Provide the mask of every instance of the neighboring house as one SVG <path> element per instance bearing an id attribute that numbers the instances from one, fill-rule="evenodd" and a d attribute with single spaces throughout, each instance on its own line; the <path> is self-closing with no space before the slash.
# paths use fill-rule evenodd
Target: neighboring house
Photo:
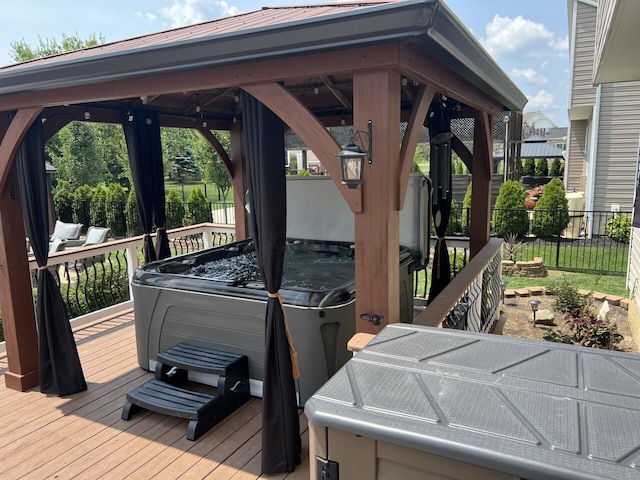
<path id="1" fill-rule="evenodd" d="M 638 145 L 639 139 L 638 112 L 640 108 L 640 59 L 637 54 L 637 46 L 640 42 L 640 3 L 636 0 L 601 0 L 598 5 L 593 80 L 601 89 L 625 87 L 636 92 L 634 98 L 629 98 L 636 113 L 633 123 L 626 126 L 632 145 L 634 137 L 636 142 L 635 153 L 631 147 L 629 163 L 640 163 L 640 155 Z M 630 292 L 629 321 L 637 344 L 640 340 L 640 210 L 638 191 L 640 187 L 636 168 L 628 172 L 631 189 L 624 201 L 634 201 L 633 225 L 631 238 L 630 257 L 627 279 L 627 287 Z M 607 83 L 609 82 L 626 82 L 624 83 Z M 635 198 L 632 192 L 635 188 Z"/>
<path id="2" fill-rule="evenodd" d="M 548 142 L 561 150 L 566 151 L 567 147 L 567 141 L 568 127 L 554 127 L 556 128 L 551 128 L 547 134 L 547 140 Z"/>
<path id="3" fill-rule="evenodd" d="M 551 129 L 557 128 L 557 125 L 548 118 L 545 114 L 540 111 L 528 112 L 523 114 L 523 139 L 526 139 L 527 137 L 537 135 L 546 136 Z"/>
<path id="4" fill-rule="evenodd" d="M 607 33 L 597 29 L 598 9 L 608 8 L 610 4 L 636 6 L 638 0 L 600 0 L 601 8 L 595 0 L 568 0 L 571 81 L 569 99 L 569 128 L 565 172 L 565 185 L 568 190 L 585 191 L 586 210 L 609 211 L 617 205 L 623 211 L 630 211 L 633 205 L 638 155 L 638 144 L 640 132 L 640 81 L 626 81 L 622 83 L 603 83 L 594 85 L 594 54 L 607 38 Z M 626 63 L 637 62 L 637 35 L 634 29 L 635 40 L 625 44 Z M 610 75 L 607 81 L 613 81 Z"/>

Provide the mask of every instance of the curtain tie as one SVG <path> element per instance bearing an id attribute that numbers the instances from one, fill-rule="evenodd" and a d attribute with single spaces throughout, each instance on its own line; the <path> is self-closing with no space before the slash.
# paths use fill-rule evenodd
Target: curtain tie
<path id="1" fill-rule="evenodd" d="M 143 235 L 143 239 L 148 238 L 152 237 L 151 236 L 151 234 L 149 233 L 144 233 Z"/>
<path id="2" fill-rule="evenodd" d="M 289 347 L 291 360 L 292 364 L 292 368 L 293 378 L 297 380 L 300 376 L 300 373 L 298 365 L 297 353 L 295 349 L 292 337 L 289 330 L 288 321 L 282 298 L 280 292 L 274 293 L 268 293 L 269 298 L 274 298 L 279 300 L 282 310 L 283 314 L 285 331 L 287 336 Z"/>
<path id="3" fill-rule="evenodd" d="M 39 270 L 41 271 L 46 270 L 48 269 L 48 265 L 42 265 L 44 266 L 39 266 L 38 269 Z"/>
<path id="4" fill-rule="evenodd" d="M 443 237 L 438 237 L 437 240 L 436 249 L 439 253 L 442 247 L 442 241 L 443 243 L 445 239 L 444 235 Z M 441 273 L 440 266 L 441 268 L 441 263 L 439 260 L 438 263 L 436 271 L 436 276 L 439 280 L 441 277 Z"/>
<path id="5" fill-rule="evenodd" d="M 165 229 L 165 227 L 158 227 L 157 226 L 156 231 L 164 231 Z"/>

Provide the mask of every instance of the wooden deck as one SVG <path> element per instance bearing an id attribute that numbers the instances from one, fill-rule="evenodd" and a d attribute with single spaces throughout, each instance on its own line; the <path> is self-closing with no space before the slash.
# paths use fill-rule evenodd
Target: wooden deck
<path id="1" fill-rule="evenodd" d="M 87 391 L 64 398 L 43 395 L 37 389 L 22 393 L 5 388 L 3 374 L 0 383 L 0 479 L 86 478 L 187 479 L 227 479 L 242 480 L 262 478 L 283 479 L 309 479 L 307 421 L 301 413 L 301 427 L 303 434 L 303 463 L 291 474 L 261 476 L 261 400 L 255 398 L 195 442 L 186 440 L 187 421 L 154 413 L 146 412 L 127 422 L 120 419 L 125 393 L 153 376 L 139 367 L 137 362 L 132 311 L 128 311 L 75 332 L 79 353 L 88 387 Z M 0 354 L 0 374 L 6 370 L 6 357 Z"/>

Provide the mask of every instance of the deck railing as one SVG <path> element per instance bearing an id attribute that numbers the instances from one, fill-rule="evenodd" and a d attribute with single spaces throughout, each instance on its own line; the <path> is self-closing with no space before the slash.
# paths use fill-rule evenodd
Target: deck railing
<path id="1" fill-rule="evenodd" d="M 68 314 L 74 326 L 85 324 L 132 305 L 131 279 L 142 258 L 142 236 L 129 238 L 81 248 L 66 250 L 50 255 L 47 266 L 57 279 Z M 230 242 L 235 239 L 235 226 L 206 223 L 167 231 L 173 256 Z M 30 258 L 29 265 L 33 281 L 35 280 L 38 266 L 34 258 Z"/>
<path id="2" fill-rule="evenodd" d="M 489 332 L 499 316 L 499 303 L 502 295 L 501 274 L 502 250 L 502 239 L 492 238 L 489 242 L 457 275 L 445 289 L 421 312 L 414 319 L 415 324 L 482 332 Z"/>

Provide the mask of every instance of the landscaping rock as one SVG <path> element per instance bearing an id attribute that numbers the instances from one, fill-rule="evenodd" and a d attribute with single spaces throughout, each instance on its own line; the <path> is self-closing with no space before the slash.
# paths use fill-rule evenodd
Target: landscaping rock
<path id="1" fill-rule="evenodd" d="M 535 324 L 551 325 L 555 325 L 555 319 L 554 315 L 552 311 L 547 309 L 536 311 Z M 530 316 L 531 321 L 533 321 L 533 312 Z"/>

